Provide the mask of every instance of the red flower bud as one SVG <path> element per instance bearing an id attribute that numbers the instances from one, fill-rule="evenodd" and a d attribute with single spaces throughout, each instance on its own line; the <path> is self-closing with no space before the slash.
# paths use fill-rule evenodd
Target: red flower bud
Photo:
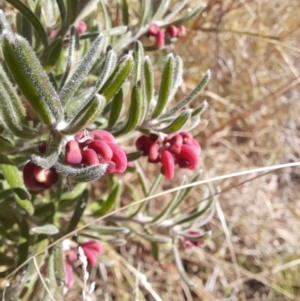
<path id="1" fill-rule="evenodd" d="M 94 136 L 88 131 L 84 129 L 85 130 L 81 130 L 75 135 L 75 139 L 78 143 L 83 144 L 87 144 L 93 140 L 94 138 Z"/>
<path id="2" fill-rule="evenodd" d="M 95 266 L 97 262 L 97 256 L 99 256 L 102 252 L 102 248 L 100 244 L 98 242 L 94 241 L 87 241 L 81 245 L 81 247 L 87 259 L 88 265 L 91 266 Z"/>
<path id="3" fill-rule="evenodd" d="M 82 163 L 87 164 L 85 165 L 91 166 L 98 165 L 99 163 L 99 161 L 97 153 L 92 149 L 87 149 L 83 151 L 82 152 Z"/>
<path id="4" fill-rule="evenodd" d="M 181 25 L 179 25 L 177 29 L 178 29 L 177 34 L 177 36 L 178 38 L 186 36 L 186 30 L 185 26 Z"/>
<path id="5" fill-rule="evenodd" d="M 148 162 L 153 163 L 158 163 L 159 161 L 159 152 L 160 148 L 159 144 L 155 143 L 153 144 L 152 144 L 149 150 Z"/>
<path id="6" fill-rule="evenodd" d="M 81 247 L 84 249 L 88 248 L 94 252 L 99 255 L 102 253 L 102 247 L 98 242 L 93 240 L 89 240 L 89 241 L 84 242 L 86 243 L 81 244 Z"/>
<path id="7" fill-rule="evenodd" d="M 43 183 L 38 182 L 35 177 L 34 172 L 35 164 L 31 162 L 29 162 L 24 166 L 23 171 L 23 179 L 25 184 L 30 190 L 37 191 L 46 189 L 50 188 L 51 184 L 50 186 Z"/>
<path id="8" fill-rule="evenodd" d="M 193 136 L 188 132 L 180 132 L 179 135 L 181 135 L 183 139 L 183 143 L 185 143 L 185 141 L 193 139 Z"/>
<path id="9" fill-rule="evenodd" d="M 174 154 L 179 154 L 181 152 L 181 148 L 183 143 L 183 139 L 181 135 L 177 134 L 174 136 L 173 136 L 169 142 L 170 144 L 169 151 L 173 153 Z"/>
<path id="10" fill-rule="evenodd" d="M 75 251 L 71 249 L 72 250 L 69 250 L 66 254 L 67 261 L 72 264 L 73 263 L 77 261 L 78 257 L 77 251 L 76 253 Z"/>
<path id="11" fill-rule="evenodd" d="M 151 25 L 150 23 L 147 34 L 149 36 L 156 36 L 160 29 L 155 23 L 152 23 Z"/>
<path id="12" fill-rule="evenodd" d="M 47 148 L 46 142 L 41 142 L 38 147 L 40 153 L 43 154 L 46 152 L 46 146 Z"/>
<path id="13" fill-rule="evenodd" d="M 156 46 L 159 48 L 163 47 L 165 44 L 165 31 L 161 30 L 159 30 L 156 36 Z"/>
<path id="14" fill-rule="evenodd" d="M 178 33 L 178 31 L 177 27 L 173 25 L 169 25 L 166 29 L 166 34 L 168 34 L 171 38 L 173 37 L 177 37 Z"/>
<path id="15" fill-rule="evenodd" d="M 110 132 L 103 130 L 94 130 L 89 133 L 92 135 L 95 140 L 100 139 L 98 140 L 102 140 L 106 142 L 110 142 L 114 143 L 115 142 L 115 138 L 114 137 Z"/>
<path id="16" fill-rule="evenodd" d="M 174 159 L 173 155 L 167 150 L 164 150 L 161 155 L 161 159 L 160 160 L 163 166 L 161 168 L 161 172 L 164 176 L 165 174 L 166 179 L 170 180 L 171 179 L 174 177 L 174 170 L 175 166 Z"/>
<path id="17" fill-rule="evenodd" d="M 149 153 L 150 148 L 153 143 L 149 137 L 150 136 L 142 135 L 137 139 L 135 144 L 137 149 L 140 151 L 142 151 L 144 156 L 147 156 Z"/>
<path id="18" fill-rule="evenodd" d="M 55 168 L 45 169 L 39 166 L 34 165 L 34 176 L 36 180 L 40 183 L 42 183 L 50 187 L 55 184 L 58 180 L 58 175 L 56 172 Z"/>
<path id="19" fill-rule="evenodd" d="M 179 167 L 184 168 L 190 169 L 192 170 L 196 168 L 199 162 L 199 160 L 197 152 L 191 145 L 183 144 L 181 148 L 181 150 L 180 154 L 176 155 L 176 160 L 179 166 Z"/>
<path id="20" fill-rule="evenodd" d="M 113 153 L 111 149 L 107 143 L 101 140 L 93 140 L 88 146 L 89 148 L 94 150 L 98 155 L 100 155 L 103 160 L 107 162 L 111 160 L 113 156 Z"/>
<path id="21" fill-rule="evenodd" d="M 121 174 L 126 170 L 127 166 L 127 157 L 125 151 L 122 149 L 117 145 L 113 143 L 107 143 L 111 149 L 113 153 L 113 157 L 112 157 L 111 161 L 115 163 L 115 168 L 113 172 L 115 174 Z"/>
<path id="22" fill-rule="evenodd" d="M 79 35 L 84 33 L 85 31 L 86 33 L 87 26 L 85 22 L 81 20 L 78 22 L 77 29 Z"/>
<path id="23" fill-rule="evenodd" d="M 192 140 L 186 140 L 184 143 L 184 144 L 189 145 L 193 147 L 197 153 L 198 157 L 201 153 L 201 148 L 199 144 L 195 139 L 190 139 Z"/>
<path id="24" fill-rule="evenodd" d="M 74 140 L 72 140 L 67 142 L 65 152 L 65 163 L 69 164 L 74 165 L 81 163 L 82 159 L 82 156 L 80 148 L 78 142 Z"/>

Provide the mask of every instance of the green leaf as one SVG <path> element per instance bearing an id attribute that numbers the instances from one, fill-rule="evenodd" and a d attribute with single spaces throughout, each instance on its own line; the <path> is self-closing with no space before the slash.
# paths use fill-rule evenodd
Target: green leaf
<path id="1" fill-rule="evenodd" d="M 49 299 L 49 293 L 52 295 L 54 295 L 56 288 L 55 268 L 55 260 L 53 252 L 52 252 L 49 257 L 47 264 L 47 272 L 46 281 L 47 289 L 44 289 L 44 292 L 41 301 L 48 301 Z"/>
<path id="2" fill-rule="evenodd" d="M 112 21 L 106 1 L 102 0 L 100 0 L 100 2 L 104 18 L 105 24 L 105 29 L 109 29 L 112 28 Z"/>
<path id="3" fill-rule="evenodd" d="M 160 4 L 157 10 L 154 15 L 153 20 L 161 20 L 168 10 L 168 9 L 170 5 L 171 0 L 161 0 L 160 3 Z"/>
<path id="4" fill-rule="evenodd" d="M 171 93 L 173 80 L 173 74 L 174 70 L 175 62 L 173 54 L 169 54 L 166 59 L 161 79 L 160 89 L 156 106 L 152 114 L 153 119 L 158 117 L 163 111 L 169 99 Z"/>
<path id="5" fill-rule="evenodd" d="M 148 241 L 153 243 L 160 244 L 170 243 L 172 242 L 172 238 L 170 236 L 166 236 L 157 234 L 149 234 L 141 232 L 135 231 L 133 231 L 143 238 Z"/>
<path id="6" fill-rule="evenodd" d="M 74 72 L 59 93 L 59 97 L 63 106 L 65 106 L 69 100 L 73 97 L 74 94 L 82 83 L 86 78 L 99 57 L 102 51 L 104 44 L 104 38 L 101 33 L 95 40 L 92 44 L 90 49 L 78 65 L 78 66 Z"/>
<path id="7" fill-rule="evenodd" d="M 148 56 L 144 58 L 142 68 L 142 74 L 141 81 L 143 97 L 145 98 L 148 104 L 148 108 L 153 98 L 154 100 L 154 72 L 153 67 L 151 61 Z"/>
<path id="8" fill-rule="evenodd" d="M 51 45 L 48 52 L 47 56 L 44 61 L 43 65 L 45 70 L 48 70 L 55 65 L 58 60 L 62 50 L 63 44 L 62 38 L 60 37 L 58 37 Z"/>
<path id="9" fill-rule="evenodd" d="M 187 22 L 193 18 L 201 12 L 206 6 L 205 4 L 199 4 L 195 9 L 188 12 L 182 17 L 178 19 L 167 24 L 165 24 L 165 26 L 172 25 L 170 24 L 177 26 L 183 24 Z"/>
<path id="10" fill-rule="evenodd" d="M 74 211 L 73 215 L 70 221 L 67 231 L 67 233 L 69 233 L 76 229 L 77 226 L 80 221 L 81 218 L 87 205 L 88 197 L 89 195 L 88 190 L 84 190 L 84 192 L 77 198 L 77 202 L 76 207 Z"/>
<path id="11" fill-rule="evenodd" d="M 127 133 L 135 129 L 141 119 L 141 116 L 144 115 L 145 107 L 143 107 L 141 91 L 141 88 L 138 86 L 134 86 L 132 90 L 130 107 L 128 112 L 128 116 L 126 121 L 124 125 L 121 128 L 114 131 L 114 135 L 118 136 L 118 135 L 122 134 Z"/>
<path id="12" fill-rule="evenodd" d="M 192 116 L 193 117 L 199 115 L 200 115 L 208 108 L 208 104 L 206 100 L 204 100 L 197 108 L 193 109 Z"/>
<path id="13" fill-rule="evenodd" d="M 53 87 L 50 82 L 48 77 L 27 41 L 22 37 L 17 35 L 15 36 L 4 34 L 2 41 L 4 58 L 8 67 L 20 89 L 34 110 L 44 123 L 48 125 L 55 121 L 60 122 L 63 118 L 63 111 L 58 97 Z"/>
<path id="14" fill-rule="evenodd" d="M 78 14 L 79 8 L 79 0 L 68 0 L 66 1 L 67 7 L 67 26 L 68 26 L 74 23 Z"/>
<path id="15" fill-rule="evenodd" d="M 61 242 L 57 242 L 53 247 L 52 252 L 54 259 L 54 269 L 56 282 L 58 286 L 62 286 L 65 282 L 65 276 L 64 263 L 65 265 L 64 258 L 65 254 L 64 253 Z"/>
<path id="16" fill-rule="evenodd" d="M 17 255 L 18 254 L 17 266 L 21 265 L 27 258 L 28 257 L 29 245 L 29 229 L 28 224 L 25 218 L 24 217 L 17 221 L 19 227 L 20 235 L 18 249 Z"/>
<path id="17" fill-rule="evenodd" d="M 46 224 L 46 225 L 34 227 L 31 228 L 29 233 L 32 235 L 35 234 L 55 235 L 55 234 L 59 233 L 59 229 L 55 226 L 51 224 Z"/>
<path id="18" fill-rule="evenodd" d="M 144 51 L 142 43 L 140 41 L 136 41 L 134 45 L 134 50 L 133 54 L 134 62 L 133 81 L 134 84 L 136 84 L 141 80 L 142 66 L 143 61 L 144 57 Z M 149 0 L 148 2 L 150 2 Z"/>
<path id="19" fill-rule="evenodd" d="M 15 199 L 17 203 L 19 206 L 20 207 L 26 212 L 27 212 L 28 215 L 32 216 L 34 213 L 34 207 L 31 202 L 32 201 L 30 201 L 26 199 L 22 199 L 18 197 L 20 196 L 16 195 L 15 194 Z"/>
<path id="20" fill-rule="evenodd" d="M 79 38 L 78 32 L 76 28 L 72 25 L 70 32 L 70 37 L 69 44 L 68 53 L 65 71 L 62 79 L 60 87 L 62 88 L 68 79 L 73 73 L 76 67 L 80 57 Z"/>
<path id="21" fill-rule="evenodd" d="M 94 216 L 102 216 L 109 212 L 109 211 L 113 206 L 119 202 L 119 199 L 122 191 L 122 187 L 120 183 L 118 181 L 113 187 L 107 198 L 103 204 L 100 209 L 94 212 L 93 213 Z M 100 201 L 99 199 L 98 203 Z"/>
<path id="22" fill-rule="evenodd" d="M 192 92 L 183 99 L 176 105 L 167 112 L 161 116 L 161 118 L 165 118 L 171 116 L 175 113 L 181 109 L 186 106 L 194 100 L 204 88 L 209 80 L 211 76 L 211 74 L 210 70 L 207 70 L 203 78 L 200 83 L 196 86 Z"/>
<path id="23" fill-rule="evenodd" d="M 61 18 L 61 25 L 63 25 L 66 21 L 67 14 L 65 5 L 63 0 L 56 0 L 57 6 L 58 6 Z"/>
<path id="24" fill-rule="evenodd" d="M 8 2 L 21 12 L 27 19 L 31 24 L 36 31 L 45 48 L 49 47 L 48 46 L 48 41 L 47 36 L 43 27 L 39 20 L 31 10 L 24 4 L 21 1 L 17 0 L 7 0 L 7 2 Z"/>
<path id="25" fill-rule="evenodd" d="M 159 131 L 169 134 L 174 133 L 178 131 L 190 120 L 192 113 L 192 109 L 188 109 L 183 111 L 176 117 L 177 118 L 173 121 L 167 126 L 163 128 L 160 128 Z"/>
<path id="26" fill-rule="evenodd" d="M 19 29 L 16 31 L 28 41 L 31 46 L 32 44 L 32 27 L 30 23 L 24 16 L 24 15 L 19 12 L 17 15 L 16 22 L 17 20 L 17 28 Z"/>
<path id="27" fill-rule="evenodd" d="M 129 233 L 129 231 L 127 228 L 123 227 L 113 226 L 95 225 L 91 225 L 90 224 L 89 229 L 99 232 L 99 234 L 104 235 L 117 235 L 121 234 L 125 235 Z"/>
<path id="28" fill-rule="evenodd" d="M 28 191 L 26 187 L 24 186 L 22 177 L 20 174 L 20 172 L 16 166 L 6 163 L 0 165 L 2 170 L 2 172 L 9 186 L 14 189 L 15 193 L 22 199 L 26 198 L 30 200 L 31 199 L 31 195 Z"/>
<path id="29" fill-rule="evenodd" d="M 110 116 L 109 114 L 108 126 L 109 128 L 113 127 L 113 126 L 117 121 L 121 112 L 122 107 L 123 103 L 123 91 L 121 88 L 115 95 L 112 100 L 111 103 Z"/>
<path id="30" fill-rule="evenodd" d="M 173 253 L 175 261 L 177 268 L 178 271 L 182 280 L 186 283 L 189 288 L 194 288 L 198 285 L 192 281 L 187 275 L 182 262 L 178 248 L 176 243 L 174 241 L 173 243 Z"/>
<path id="31" fill-rule="evenodd" d="M 154 259 L 158 262 L 159 262 L 159 247 L 157 243 L 152 242 L 151 245 L 151 252 Z"/>
<path id="32" fill-rule="evenodd" d="M 142 28 L 147 22 L 148 17 L 150 12 L 151 12 L 151 1 L 147 0 L 141 0 L 140 3 L 140 12 L 138 28 Z"/>
<path id="33" fill-rule="evenodd" d="M 100 94 L 101 94 L 105 97 L 107 102 L 114 96 L 121 87 L 125 81 L 128 77 L 132 69 L 133 63 L 133 58 L 131 54 L 129 54 L 122 57 L 117 66 L 113 72 L 105 83 L 100 90 Z"/>
<path id="34" fill-rule="evenodd" d="M 126 25 L 130 24 L 129 23 L 129 16 L 128 5 L 127 0 L 122 0 L 120 1 L 122 12 L 123 23 Z"/>
<path id="35" fill-rule="evenodd" d="M 67 165 L 62 164 L 56 161 L 55 166 L 57 172 L 74 179 L 78 181 L 85 182 L 93 181 L 98 179 L 105 174 L 106 170 L 108 166 L 107 164 L 100 164 L 95 166 L 91 166 L 82 168 L 77 168 Z"/>
<path id="36" fill-rule="evenodd" d="M 95 97 L 81 107 L 68 122 L 68 125 L 61 132 L 68 135 L 77 133 L 80 130 L 86 127 L 94 122 L 102 112 L 105 105 L 105 98 L 98 94 L 96 94 Z"/>

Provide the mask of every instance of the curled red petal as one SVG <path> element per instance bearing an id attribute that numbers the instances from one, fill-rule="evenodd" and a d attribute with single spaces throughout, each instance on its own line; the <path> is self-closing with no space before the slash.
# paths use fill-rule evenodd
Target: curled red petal
<path id="1" fill-rule="evenodd" d="M 59 178 L 55 168 L 45 169 L 39 166 L 34 165 L 34 176 L 36 180 L 40 183 L 50 186 L 54 185 L 58 180 L 58 178 Z"/>
<path id="2" fill-rule="evenodd" d="M 159 30 L 156 36 L 156 46 L 159 48 L 163 47 L 165 44 L 165 31 L 161 30 Z"/>
<path id="3" fill-rule="evenodd" d="M 65 150 L 65 163 L 69 164 L 74 165 L 81 163 L 82 159 L 82 156 L 80 148 L 78 142 L 74 140 L 72 140 L 67 142 Z"/>
<path id="4" fill-rule="evenodd" d="M 102 253 L 102 247 L 98 242 L 93 240 L 90 240 L 82 244 L 81 245 L 82 248 L 89 249 L 93 251 L 94 252 L 99 255 L 100 254 Z"/>
<path id="5" fill-rule="evenodd" d="M 92 149 L 87 149 L 83 151 L 82 152 L 82 162 L 87 165 L 90 166 L 98 165 L 99 163 L 99 161 L 97 153 Z"/>
<path id="6" fill-rule="evenodd" d="M 189 145 L 193 147 L 197 153 L 198 157 L 201 153 L 201 147 L 199 143 L 194 139 L 189 139 L 191 140 L 187 140 L 186 139 L 185 144 Z"/>
<path id="7" fill-rule="evenodd" d="M 109 174 L 114 174 L 115 172 L 116 164 L 112 161 L 107 162 L 107 161 L 101 158 L 99 158 L 99 163 L 103 164 L 102 163 L 108 164 L 108 166 L 106 170 L 106 173 Z"/>
<path id="8" fill-rule="evenodd" d="M 179 135 L 181 135 L 183 139 L 183 143 L 184 143 L 189 140 L 192 140 L 193 138 L 193 136 L 188 132 L 180 132 Z"/>
<path id="9" fill-rule="evenodd" d="M 115 167 L 114 174 L 121 174 L 126 170 L 127 166 L 127 157 L 125 152 L 122 148 L 117 145 L 113 143 L 108 143 L 108 144 L 112 150 L 113 154 L 111 161 L 115 163 Z"/>
<path id="10" fill-rule="evenodd" d="M 92 149 L 106 161 L 110 161 L 112 159 L 113 155 L 113 153 L 110 147 L 105 141 L 101 140 L 93 140 L 88 146 L 88 148 Z"/>
<path id="11" fill-rule="evenodd" d="M 34 169 L 36 166 L 34 163 L 30 162 L 29 162 L 24 166 L 23 171 L 23 179 L 25 184 L 29 189 L 34 191 L 38 191 L 50 188 L 49 185 L 44 184 L 37 181 L 34 174 Z"/>
<path id="12" fill-rule="evenodd" d="M 174 154 L 179 154 L 181 152 L 181 148 L 183 143 L 183 139 L 181 135 L 177 134 L 178 135 L 173 136 L 171 140 L 169 142 L 170 144 L 169 151 L 173 153 Z"/>
<path id="13" fill-rule="evenodd" d="M 192 170 L 196 168 L 199 162 L 199 160 L 197 152 L 193 146 L 185 144 L 183 144 L 181 148 L 181 150 L 180 154 L 176 155 L 176 160 L 179 166 L 179 167 L 184 168 L 190 169 Z"/>
<path id="14" fill-rule="evenodd" d="M 164 150 L 161 155 L 161 159 L 160 160 L 163 166 L 161 168 L 161 173 L 169 180 L 173 178 L 174 176 L 174 171 L 175 167 L 174 158 L 172 154 L 167 150 Z"/>
<path id="15" fill-rule="evenodd" d="M 82 247 L 85 257 L 86 256 L 88 264 L 88 266 L 92 266 L 91 267 L 96 265 L 97 261 L 97 254 L 94 253 L 96 252 L 92 252 L 94 251 L 90 249 L 85 247 Z"/>
<path id="16" fill-rule="evenodd" d="M 152 132 L 149 136 L 149 138 L 152 143 L 157 142 L 158 142 L 158 138 L 159 138 L 157 134 L 153 134 Z"/>
<path id="17" fill-rule="evenodd" d="M 46 142 L 41 142 L 38 147 L 40 153 L 43 154 L 46 152 L 46 148 L 47 146 Z"/>
<path id="18" fill-rule="evenodd" d="M 135 143 L 137 150 L 142 151 L 144 156 L 147 156 L 149 153 L 150 148 L 153 143 L 150 139 L 150 137 L 145 135 L 142 135 L 137 139 Z"/>
<path id="19" fill-rule="evenodd" d="M 167 34 L 171 37 L 177 37 L 178 33 L 178 31 L 177 27 L 173 25 L 169 25 L 166 29 L 166 34 Z"/>
<path id="20" fill-rule="evenodd" d="M 104 140 L 105 142 L 109 142 L 113 143 L 115 142 L 115 138 L 114 137 L 110 132 L 103 130 L 94 130 L 90 132 L 91 136 L 92 134 L 95 140 L 99 139 L 100 140 Z"/>
<path id="21" fill-rule="evenodd" d="M 177 32 L 177 36 L 178 38 L 186 36 L 186 30 L 185 26 L 181 25 L 179 27 L 178 25 Z"/>
<path id="22" fill-rule="evenodd" d="M 159 151 L 160 147 L 157 143 L 153 143 L 155 144 L 152 144 L 149 150 L 148 158 L 148 162 L 153 163 L 158 163 L 159 161 Z"/>
<path id="23" fill-rule="evenodd" d="M 153 23 L 149 25 L 147 35 L 150 36 L 156 36 L 160 29 L 157 24 Z"/>

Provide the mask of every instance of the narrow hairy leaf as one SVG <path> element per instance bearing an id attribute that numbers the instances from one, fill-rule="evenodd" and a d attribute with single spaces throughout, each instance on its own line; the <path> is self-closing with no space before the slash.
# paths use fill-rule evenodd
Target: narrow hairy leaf
<path id="1" fill-rule="evenodd" d="M 173 253 L 175 261 L 177 268 L 178 271 L 182 280 L 186 283 L 189 288 L 194 288 L 198 285 L 192 281 L 188 276 L 184 268 L 180 255 L 178 247 L 176 242 L 173 242 Z"/>
<path id="2" fill-rule="evenodd" d="M 123 91 L 121 88 L 115 95 L 112 100 L 111 102 L 111 106 L 109 118 L 108 123 L 108 127 L 111 128 L 117 121 L 121 112 L 122 107 L 123 103 Z"/>
<path id="3" fill-rule="evenodd" d="M 116 183 L 111 190 L 107 198 L 103 203 L 100 209 L 94 212 L 93 215 L 96 216 L 102 216 L 109 212 L 110 209 L 119 202 L 120 195 L 122 191 L 122 187 L 120 183 Z"/>
<path id="4" fill-rule="evenodd" d="M 78 111 L 69 121 L 67 127 L 61 131 L 65 134 L 74 134 L 76 133 L 83 128 L 84 128 L 93 123 L 96 119 L 101 113 L 105 105 L 105 98 L 98 94 L 96 94 L 95 97 L 81 107 Z"/>
<path id="5" fill-rule="evenodd" d="M 9 164 L 5 163 L 7 164 L 1 164 L 0 166 L 2 170 L 2 172 L 10 187 L 14 189 L 15 193 L 22 199 L 28 198 L 26 199 L 30 200 L 31 199 L 31 195 L 28 191 L 26 187 L 24 185 L 22 177 L 19 170 L 18 169 L 15 165 Z"/>
<path id="6" fill-rule="evenodd" d="M 206 100 L 204 100 L 198 107 L 193 110 L 192 117 L 199 115 L 200 115 L 208 108 L 208 104 Z"/>
<path id="7" fill-rule="evenodd" d="M 144 55 L 144 51 L 142 43 L 140 41 L 136 41 L 134 45 L 134 53 L 133 51 L 134 63 L 133 80 L 134 84 L 136 84 L 141 80 L 142 66 Z"/>
<path id="8" fill-rule="evenodd" d="M 142 66 L 142 71 L 141 82 L 143 98 L 146 100 L 147 104 L 147 109 L 154 98 L 154 72 L 153 67 L 151 61 L 148 56 L 144 58 Z"/>
<path id="9" fill-rule="evenodd" d="M 140 10 L 139 21 L 138 28 L 142 28 L 147 22 L 148 17 L 150 12 L 151 12 L 151 1 L 147 0 L 141 0 L 140 3 Z"/>
<path id="10" fill-rule="evenodd" d="M 171 116 L 178 111 L 193 101 L 199 94 L 204 88 L 209 80 L 211 76 L 211 73 L 209 69 L 205 74 L 203 78 L 199 84 L 195 87 L 193 91 L 183 99 L 176 105 L 167 112 L 160 117 L 163 118 Z"/>
<path id="11" fill-rule="evenodd" d="M 172 9 L 171 13 L 169 13 L 169 14 L 165 16 L 164 21 L 168 21 L 172 19 L 172 18 L 177 16 L 180 12 L 186 5 L 188 2 L 188 0 L 182 0 L 177 4 L 178 5 L 173 8 Z"/>
<path id="12" fill-rule="evenodd" d="M 161 20 L 168 10 L 168 9 L 170 5 L 171 0 L 161 0 L 160 3 L 159 7 L 158 8 L 153 17 L 153 20 Z"/>
<path id="13" fill-rule="evenodd" d="M 44 61 L 43 65 L 45 70 L 48 70 L 55 65 L 60 56 L 63 45 L 63 42 L 61 37 L 58 37 L 52 44 L 49 49 L 47 56 Z"/>
<path id="14" fill-rule="evenodd" d="M 78 13 L 79 7 L 79 0 L 68 0 L 66 1 L 67 13 L 67 26 L 68 26 L 74 23 L 76 19 Z"/>
<path id="15" fill-rule="evenodd" d="M 63 106 L 65 106 L 70 99 L 74 94 L 85 79 L 101 54 L 104 44 L 104 39 L 101 33 L 95 40 L 92 44 L 88 52 L 87 53 L 78 65 L 78 66 L 65 85 L 59 93 L 59 97 Z"/>
<path id="16" fill-rule="evenodd" d="M 77 168 L 67 165 L 62 164 L 56 161 L 55 166 L 57 171 L 62 174 L 68 177 L 73 178 L 79 181 L 86 182 L 97 180 L 99 178 L 104 175 L 108 166 L 107 164 L 101 164 L 94 166 L 89 167 Z"/>
<path id="17" fill-rule="evenodd" d="M 47 264 L 47 270 L 46 281 L 47 289 L 44 289 L 44 291 L 41 301 L 49 301 L 50 299 L 50 298 L 49 294 L 53 295 L 55 292 L 56 288 L 55 269 L 55 259 L 53 253 L 54 252 L 52 252 L 49 257 Z"/>
<path id="18" fill-rule="evenodd" d="M 121 4 L 120 2 L 121 6 L 122 12 L 123 23 L 126 25 L 130 24 L 129 23 L 129 16 L 128 5 L 127 0 L 121 0 Z"/>
<path id="19" fill-rule="evenodd" d="M 57 242 L 53 247 L 52 252 L 54 259 L 54 268 L 56 283 L 59 287 L 60 286 L 64 285 L 65 281 L 65 272 L 64 267 L 65 263 L 64 258 L 65 255 L 63 249 L 62 244 L 61 242 Z"/>
<path id="20" fill-rule="evenodd" d="M 63 87 L 65 83 L 70 76 L 74 71 L 76 67 L 79 60 L 80 55 L 79 42 L 79 37 L 77 29 L 73 26 L 72 25 L 70 32 L 70 37 L 69 42 L 68 53 L 65 71 L 61 82 L 61 86 L 59 87 Z"/>
<path id="21" fill-rule="evenodd" d="M 88 190 L 84 190 L 84 192 L 77 198 L 77 202 L 76 207 L 74 211 L 73 215 L 71 219 L 68 227 L 67 232 L 68 233 L 76 229 L 77 226 L 87 205 L 88 196 L 89 196 Z"/>
<path id="22" fill-rule="evenodd" d="M 46 225 L 34 227 L 31 228 L 29 233 L 32 235 L 34 234 L 38 234 L 53 235 L 59 233 L 59 229 L 55 226 L 52 224 L 46 224 Z"/>
<path id="23" fill-rule="evenodd" d="M 172 88 L 172 97 L 176 94 L 178 87 L 182 84 L 183 68 L 183 62 L 180 56 L 176 56 L 175 59 L 175 64 L 173 77 Z"/>
<path id="24" fill-rule="evenodd" d="M 182 17 L 165 25 L 172 25 L 170 24 L 177 26 L 183 24 L 184 24 L 193 18 L 201 12 L 206 6 L 207 5 L 203 4 L 204 3 L 200 4 L 194 9 L 188 12 Z"/>
<path id="25" fill-rule="evenodd" d="M 94 87 L 95 87 L 94 90 L 96 92 L 100 90 L 107 80 L 115 68 L 116 67 L 117 59 L 117 55 L 114 50 L 110 49 L 107 54 L 101 69 L 98 79 L 95 84 Z"/>
<path id="26" fill-rule="evenodd" d="M 33 27 L 36 31 L 45 48 L 49 47 L 48 46 L 48 43 L 47 36 L 42 24 L 41 23 L 34 13 L 24 4 L 21 1 L 17 0 L 7 0 L 7 1 L 22 13 L 32 25 Z"/>
<path id="27" fill-rule="evenodd" d="M 166 236 L 157 234 L 148 234 L 143 232 L 135 231 L 133 232 L 135 232 L 140 236 L 146 240 L 149 241 L 153 243 L 162 244 L 166 243 L 170 243 L 172 242 L 172 238 L 170 236 Z"/>
<path id="28" fill-rule="evenodd" d="M 23 38 L 17 35 L 16 35 L 14 40 L 9 39 L 12 37 L 4 36 L 3 53 L 10 70 L 23 94 L 36 112 L 47 125 L 49 121 L 53 119 L 58 122 L 63 119 L 63 110 L 58 97 L 48 77 L 27 41 Z M 15 69 L 16 67 L 20 68 Z"/>
<path id="29" fill-rule="evenodd" d="M 131 54 L 129 54 L 122 57 L 117 66 L 113 72 L 105 83 L 100 90 L 100 94 L 101 94 L 106 98 L 106 102 L 108 102 L 115 94 L 121 87 L 130 74 L 133 64 L 133 58 Z"/>
<path id="30" fill-rule="evenodd" d="M 163 111 L 168 101 L 172 91 L 173 75 L 175 62 L 173 54 L 169 54 L 166 59 L 166 61 L 163 70 L 158 98 L 155 109 L 154 110 L 152 114 L 153 119 L 158 117 Z"/>
<path id="31" fill-rule="evenodd" d="M 121 134 L 127 133 L 135 129 L 139 122 L 141 117 L 144 112 L 145 108 L 142 107 L 142 99 L 141 88 L 138 86 L 134 86 L 132 90 L 130 107 L 128 112 L 126 121 L 124 125 L 114 133 L 117 136 Z"/>
<path id="32" fill-rule="evenodd" d="M 17 28 L 19 29 L 16 31 L 28 41 L 31 46 L 32 44 L 32 36 L 33 38 L 32 31 L 32 27 L 30 23 L 23 14 L 19 12 L 17 15 L 16 22 L 17 20 Z"/>
<path id="33" fill-rule="evenodd" d="M 129 233 L 130 232 L 128 228 L 124 227 L 114 226 L 96 225 L 93 224 L 89 226 L 89 229 L 99 232 L 99 234 L 105 235 L 106 234 L 117 235 L 121 234 L 125 235 Z"/>
<path id="34" fill-rule="evenodd" d="M 163 133 L 169 134 L 174 133 L 180 130 L 190 119 L 192 114 L 192 110 L 190 109 L 188 109 L 183 111 L 176 117 L 177 118 L 173 121 L 167 126 L 163 128 L 160 128 L 160 131 L 165 132 Z"/>
<path id="35" fill-rule="evenodd" d="M 112 28 L 112 19 L 110 15 L 108 7 L 105 0 L 100 0 L 100 2 L 104 18 L 105 24 L 105 29 L 109 29 Z"/>

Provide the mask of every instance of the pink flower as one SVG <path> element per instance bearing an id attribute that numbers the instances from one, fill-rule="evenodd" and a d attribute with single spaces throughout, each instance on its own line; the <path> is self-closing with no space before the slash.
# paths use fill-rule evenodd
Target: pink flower
<path id="1" fill-rule="evenodd" d="M 170 36 L 171 38 L 176 37 L 177 37 L 178 33 L 178 30 L 176 26 L 174 25 L 169 25 L 166 29 L 166 34 Z"/>
<path id="2" fill-rule="evenodd" d="M 180 38 L 186 36 L 186 30 L 185 26 L 181 25 L 179 26 L 178 27 L 177 37 Z"/>
<path id="3" fill-rule="evenodd" d="M 174 159 L 173 155 L 167 150 L 165 150 L 162 152 L 161 159 L 162 166 L 161 168 L 161 172 L 164 176 L 165 174 L 166 179 L 170 180 L 171 179 L 174 177 L 174 167 L 175 169 Z"/>
<path id="4" fill-rule="evenodd" d="M 72 140 L 67 142 L 65 150 L 65 163 L 72 165 L 74 165 L 78 164 L 82 162 L 82 155 L 78 142 L 74 140 Z"/>
<path id="5" fill-rule="evenodd" d="M 81 20 L 78 22 L 77 29 L 79 35 L 85 33 L 87 29 L 87 26 L 85 22 Z"/>
<path id="6" fill-rule="evenodd" d="M 159 48 L 163 47 L 165 44 L 165 31 L 161 30 L 159 30 L 156 36 L 156 46 Z"/>
<path id="7" fill-rule="evenodd" d="M 155 23 L 152 23 L 151 25 L 150 23 L 147 34 L 149 36 L 156 36 L 160 29 Z"/>
<path id="8" fill-rule="evenodd" d="M 102 254 L 102 249 L 101 245 L 97 242 L 93 240 L 91 240 L 81 244 L 81 248 L 82 248 L 85 255 L 87 259 L 88 265 L 89 266 L 95 266 L 97 262 L 97 257 Z"/>
<path id="9" fill-rule="evenodd" d="M 194 239 L 190 239 L 186 237 L 181 237 L 180 239 L 180 243 L 183 248 L 188 248 L 201 247 L 204 245 L 205 241 L 200 239 L 198 240 L 196 240 L 196 237 L 198 237 L 202 235 L 201 231 L 197 230 L 190 230 L 186 233 L 190 236 L 195 236 L 195 241 Z"/>
<path id="10" fill-rule="evenodd" d="M 73 275 L 72 272 L 72 268 L 70 264 L 69 263 L 65 263 L 64 265 L 65 275 L 65 285 L 68 289 L 69 288 L 73 285 L 74 281 Z"/>
<path id="11" fill-rule="evenodd" d="M 192 146 L 185 144 L 183 144 L 181 148 L 181 150 L 179 154 L 176 154 L 175 159 L 176 157 L 176 162 L 178 163 L 179 167 L 194 170 L 197 166 L 199 162 L 199 160 L 198 155 L 196 151 Z"/>

